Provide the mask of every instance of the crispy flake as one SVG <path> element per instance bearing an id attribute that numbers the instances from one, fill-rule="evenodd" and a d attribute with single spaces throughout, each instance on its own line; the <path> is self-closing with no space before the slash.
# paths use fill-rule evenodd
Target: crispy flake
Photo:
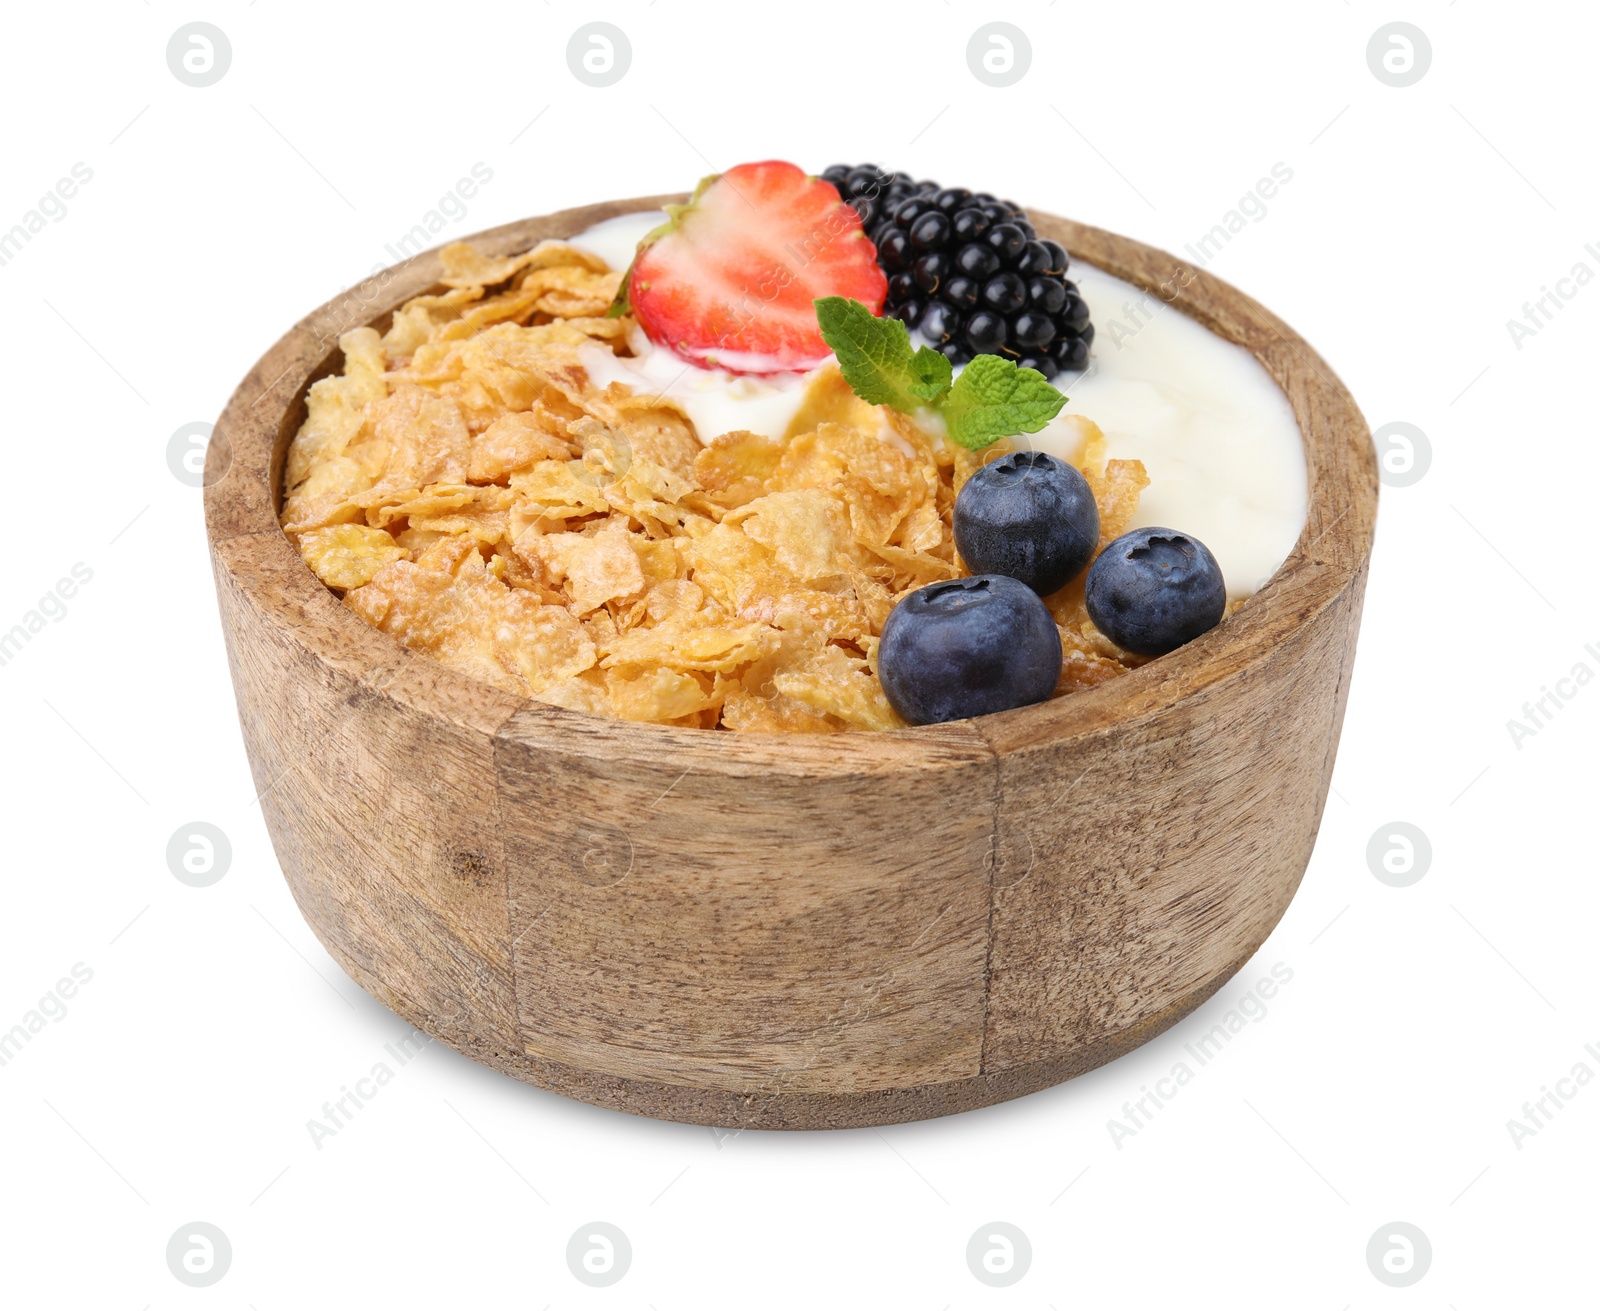
<path id="1" fill-rule="evenodd" d="M 415 651 L 506 691 L 574 711 L 648 723 L 766 733 L 869 731 L 904 727 L 883 695 L 875 665 L 880 633 L 895 603 L 914 588 L 961 573 L 950 526 L 955 494 L 977 468 L 1013 448 L 1008 440 L 972 453 L 925 429 L 916 417 L 864 403 L 831 367 L 813 377 L 783 438 L 731 430 L 703 443 L 676 401 L 589 378 L 599 350 L 628 353 L 632 319 L 606 317 L 622 274 L 565 242 L 547 241 L 524 253 L 495 257 L 458 242 L 439 252 L 443 287 L 400 306 L 382 335 L 368 326 L 343 334 L 344 369 L 308 390 L 306 418 L 287 452 L 282 524 L 310 568 L 359 615 Z M 1063 658 L 1057 696 L 1092 688 L 1144 663 L 1110 643 L 1088 620 L 1081 577 L 1045 600 L 1061 631 Z M 1089 419 L 1068 415 L 1081 468 L 1101 509 L 1102 547 L 1131 524 L 1147 476 L 1138 461 L 1106 460 L 1104 435 Z"/>

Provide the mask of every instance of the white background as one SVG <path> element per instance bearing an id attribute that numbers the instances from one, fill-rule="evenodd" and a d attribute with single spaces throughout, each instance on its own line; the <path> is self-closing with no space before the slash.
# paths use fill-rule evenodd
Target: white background
<path id="1" fill-rule="evenodd" d="M 1518 347 L 1505 325 L 1581 260 L 1600 273 L 1593 60 L 1600 22 L 1576 5 L 1458 3 L 868 4 L 449 4 L 149 3 L 7 9 L 1 231 L 81 160 L 94 177 L 0 272 L 6 480 L 0 631 L 19 621 L 79 561 L 94 576 L 0 673 L 8 846 L 0 934 L 0 1032 L 81 961 L 93 978 L 0 1072 L 0 1302 L 15 1307 L 817 1307 L 1451 1307 L 1593 1305 L 1600 1078 L 1518 1148 L 1506 1123 L 1581 1061 L 1600 1076 L 1596 933 L 1593 746 L 1600 688 L 1588 682 L 1519 748 L 1506 724 L 1580 662 L 1597 673 L 1594 371 L 1600 279 Z M 368 272 L 475 162 L 494 171 L 450 236 L 593 199 L 683 189 L 715 167 L 777 155 L 809 166 L 870 160 L 1004 195 L 1176 250 L 1205 233 L 1279 160 L 1295 178 L 1210 266 L 1281 313 L 1328 358 L 1376 425 L 1405 420 L 1431 438 L 1432 464 L 1413 486 L 1387 488 L 1335 789 L 1303 889 L 1258 957 L 1201 1012 L 1134 1054 L 1067 1085 L 998 1108 L 877 1132 L 716 1135 L 568 1103 L 429 1047 L 319 1151 L 305 1124 L 376 1062 L 405 1026 L 343 977 L 300 920 L 273 858 L 241 747 L 206 557 L 199 494 L 168 471 L 170 435 L 216 415 L 240 375 L 295 318 Z M 1267 1011 L 1119 1149 L 1107 1125 L 1277 962 L 1294 971 Z M 620 1284 L 595 1291 L 568 1273 L 568 1235 L 597 1218 L 626 1230 L 634 1261 Z M 1432 1269 L 1410 1289 L 1386 1288 L 1367 1269 L 1368 1236 L 1396 1219 L 1419 1226 L 1432 1241 Z M 232 1269 L 211 1289 L 185 1288 L 166 1267 L 168 1236 L 198 1219 L 229 1235 Z M 967 1237 L 996 1219 L 1020 1226 L 1034 1251 L 1024 1279 L 994 1291 L 968 1273 Z M 633 64 L 611 88 L 580 85 L 564 58 L 569 35 L 596 18 L 628 33 Z M 168 872 L 168 836 L 193 819 L 225 830 L 233 862 L 215 887 L 190 889 Z M 998 90 L 968 72 L 967 39 L 995 18 L 1019 25 L 1033 46 L 1028 75 Z M 213 87 L 186 87 L 167 68 L 168 37 L 196 18 L 226 31 L 233 62 Z M 1383 85 L 1365 58 L 1372 32 L 1398 18 L 1427 32 L 1433 64 L 1412 87 Z M 1433 861 L 1415 886 L 1386 887 L 1368 869 L 1368 839 L 1396 819 L 1427 833 Z"/>

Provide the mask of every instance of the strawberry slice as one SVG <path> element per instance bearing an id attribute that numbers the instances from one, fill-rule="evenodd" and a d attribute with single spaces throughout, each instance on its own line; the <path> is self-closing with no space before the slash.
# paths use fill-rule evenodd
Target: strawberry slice
<path id="1" fill-rule="evenodd" d="M 702 181 L 687 205 L 668 206 L 669 220 L 644 238 L 624 284 L 621 310 L 630 308 L 650 340 L 695 364 L 744 373 L 766 373 L 813 368 L 832 353 L 820 334 L 813 302 L 829 295 L 852 298 L 880 314 L 888 286 L 855 210 L 842 201 L 835 187 L 786 161 L 744 163 Z"/>

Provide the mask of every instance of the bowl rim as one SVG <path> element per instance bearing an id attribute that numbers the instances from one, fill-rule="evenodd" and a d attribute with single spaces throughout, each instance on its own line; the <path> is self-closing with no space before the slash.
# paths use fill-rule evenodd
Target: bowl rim
<path id="1" fill-rule="evenodd" d="M 1109 729 L 1158 712 L 1221 681 L 1244 676 L 1292 630 L 1339 599 L 1366 571 L 1379 501 L 1376 457 L 1367 423 L 1343 382 L 1299 335 L 1252 298 L 1190 262 L 1131 239 L 1040 211 L 1027 211 L 1041 236 L 1062 241 L 1070 255 L 1143 289 L 1254 356 L 1291 402 L 1307 457 L 1307 514 L 1301 533 L 1277 572 L 1220 625 L 1178 650 L 1094 688 L 991 716 L 895 730 L 830 734 L 733 733 L 612 719 L 515 696 L 416 653 L 365 623 L 316 577 L 278 525 L 284 458 L 311 383 L 337 370 L 342 357 L 337 338 L 354 327 L 383 322 L 399 305 L 440 285 L 439 246 L 382 269 L 314 310 L 285 333 L 245 375 L 214 427 L 203 476 L 207 540 L 218 570 L 225 545 L 243 537 L 272 575 L 236 571 L 233 582 L 260 613 L 277 626 L 285 588 L 291 590 L 297 629 L 323 622 L 343 668 L 366 682 L 445 720 L 494 721 L 493 736 L 538 742 L 542 748 L 640 757 L 669 751 L 688 771 L 719 773 L 767 768 L 856 773 L 896 768 L 935 768 L 979 753 L 992 755 Z M 461 237 L 495 256 L 518 253 L 545 239 L 574 235 L 602 220 L 686 200 L 676 193 L 603 202 L 512 222 Z M 428 677 L 407 680 L 403 693 L 383 671 L 406 659 L 428 662 Z M 333 662 L 327 641 L 311 641 L 299 630 L 295 639 L 325 665 Z M 359 653 L 379 651 L 362 634 L 381 638 L 386 656 L 367 662 Z"/>

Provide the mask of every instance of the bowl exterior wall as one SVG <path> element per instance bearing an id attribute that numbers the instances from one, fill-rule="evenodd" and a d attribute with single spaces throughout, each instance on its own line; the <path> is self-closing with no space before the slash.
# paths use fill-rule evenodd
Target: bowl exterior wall
<path id="1" fill-rule="evenodd" d="M 368 627 L 315 579 L 276 525 L 277 479 L 308 381 L 329 369 L 336 336 L 432 284 L 438 261 L 429 253 L 322 308 L 263 356 L 223 415 L 207 466 L 207 517 L 216 585 L 245 741 L 275 851 L 306 920 L 347 973 L 412 1024 L 490 1066 L 572 1097 L 643 1114 L 732 1127 L 819 1127 L 892 1123 L 990 1104 L 1070 1078 L 1152 1038 L 1215 993 L 1260 946 L 1284 912 L 1311 855 L 1343 717 L 1375 516 L 1376 470 L 1365 426 L 1345 391 L 1302 342 L 1264 309 L 1199 271 L 1176 284 L 1171 256 L 1061 220 L 1036 215 L 1039 231 L 1157 293 L 1179 284 L 1184 311 L 1253 350 L 1285 388 L 1306 436 L 1312 500 L 1306 530 L 1284 570 L 1222 626 L 1178 652 L 1098 689 L 999 716 L 901 733 L 766 738 L 622 724 L 527 702 L 443 668 Z M 514 224 L 479 239 L 498 254 L 662 197 Z"/>
<path id="2" fill-rule="evenodd" d="M 1088 1069 L 1159 1032 L 1221 986 L 1271 933 L 1299 883 L 1318 827 L 1347 689 L 1360 586 L 1312 617 L 1272 656 L 1158 714 L 1094 733 L 1021 745 L 987 740 L 988 722 L 972 720 L 919 771 L 687 772 L 671 752 L 619 759 L 573 731 L 566 714 L 491 695 L 441 716 L 436 668 L 372 631 L 369 650 L 316 641 L 336 617 L 302 613 L 340 603 L 287 587 L 279 614 L 259 609 L 273 569 L 245 538 L 217 552 L 217 577 L 245 738 L 275 848 L 303 914 L 343 968 L 422 1030 L 525 1080 L 606 1105 L 721 1125 L 802 1127 L 889 1122 L 1004 1099 Z"/>

